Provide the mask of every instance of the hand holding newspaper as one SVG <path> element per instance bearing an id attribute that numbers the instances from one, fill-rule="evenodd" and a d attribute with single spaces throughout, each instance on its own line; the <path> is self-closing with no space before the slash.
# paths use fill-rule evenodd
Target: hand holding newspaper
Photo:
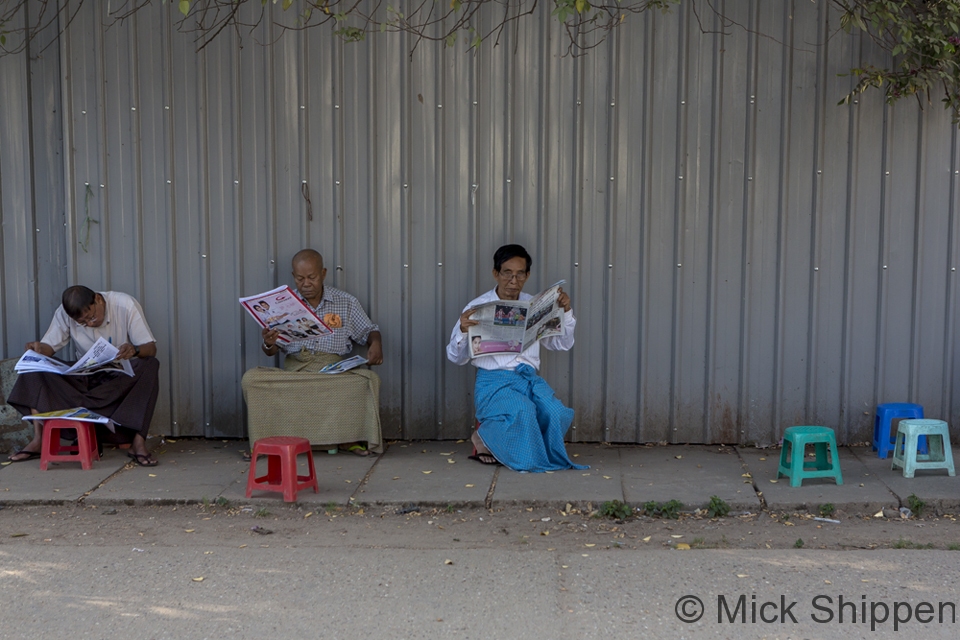
<path id="1" fill-rule="evenodd" d="M 54 358 L 43 355 L 32 350 L 27 350 L 15 366 L 15 371 L 19 373 L 40 372 L 54 373 L 60 375 L 90 375 L 101 372 L 112 372 L 123 373 L 131 377 L 135 375 L 129 360 L 117 359 L 119 349 L 100 336 L 88 351 L 80 357 L 74 365 L 70 366 Z"/>
<path id="2" fill-rule="evenodd" d="M 558 301 L 560 288 L 566 281 L 562 280 L 527 300 L 498 300 L 477 306 L 471 318 L 480 323 L 469 327 L 468 334 L 470 340 L 471 358 L 494 354 L 519 354 L 537 341 L 543 338 L 563 334 L 563 310 Z"/>
<path id="3" fill-rule="evenodd" d="M 293 291 L 289 286 L 281 286 L 273 290 L 239 299 L 240 304 L 261 327 L 279 331 L 278 342 L 285 343 L 309 339 L 332 333 L 332 329 L 321 320 Z"/>

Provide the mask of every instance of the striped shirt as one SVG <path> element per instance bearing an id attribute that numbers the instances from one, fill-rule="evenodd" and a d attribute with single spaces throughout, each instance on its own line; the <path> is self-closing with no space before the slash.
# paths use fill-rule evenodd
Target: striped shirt
<path id="1" fill-rule="evenodd" d="M 312 310 L 332 329 L 334 333 L 304 340 L 295 341 L 287 344 L 277 343 L 284 352 L 290 354 L 299 352 L 305 348 L 310 351 L 342 355 L 349 354 L 353 347 L 351 341 L 360 344 L 366 344 L 370 333 L 379 330 L 379 326 L 371 321 L 356 298 L 348 293 L 330 286 L 324 286 L 322 297 L 319 304 Z M 310 303 L 305 300 L 299 292 L 294 293 L 310 308 Z M 338 324 L 335 319 L 339 319 L 340 328 L 332 325 Z"/>

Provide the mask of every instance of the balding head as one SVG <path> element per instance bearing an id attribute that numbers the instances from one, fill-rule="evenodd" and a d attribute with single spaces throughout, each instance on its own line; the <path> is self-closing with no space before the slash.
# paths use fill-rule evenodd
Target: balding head
<path id="1" fill-rule="evenodd" d="M 318 270 L 323 270 L 323 259 L 321 254 L 315 250 L 311 249 L 303 249 L 295 254 L 292 260 L 292 267 L 296 269 L 297 264 L 301 262 L 310 262 L 316 266 L 317 266 Z"/>
<path id="2" fill-rule="evenodd" d="M 326 273 L 323 263 L 323 258 L 317 251 L 310 249 L 304 249 L 295 254 L 292 260 L 292 273 L 297 289 L 304 299 L 315 307 L 319 304 L 323 294 L 323 285 Z"/>

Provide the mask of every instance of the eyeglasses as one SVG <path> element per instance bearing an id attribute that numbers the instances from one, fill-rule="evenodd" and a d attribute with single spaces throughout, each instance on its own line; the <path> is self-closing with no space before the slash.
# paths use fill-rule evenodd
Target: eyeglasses
<path id="1" fill-rule="evenodd" d="M 80 318 L 76 320 L 77 323 L 86 327 L 95 322 L 98 316 L 98 303 L 95 301 Z"/>
<path id="2" fill-rule="evenodd" d="M 526 280 L 529 274 L 528 272 L 520 272 L 500 271 L 497 275 L 505 281 L 508 282 L 516 278 L 518 282 L 522 283 Z"/>

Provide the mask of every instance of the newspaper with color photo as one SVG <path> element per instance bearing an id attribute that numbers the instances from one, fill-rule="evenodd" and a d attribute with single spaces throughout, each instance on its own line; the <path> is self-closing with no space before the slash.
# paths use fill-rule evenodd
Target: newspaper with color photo
<path id="1" fill-rule="evenodd" d="M 542 338 L 563 334 L 562 322 L 564 310 L 558 301 L 560 288 L 566 281 L 561 280 L 528 300 L 498 300 L 477 306 L 471 319 L 476 320 L 480 323 L 469 327 L 468 334 L 470 341 L 471 358 L 485 355 L 500 354 L 519 354 Z"/>
<path id="2" fill-rule="evenodd" d="M 289 286 L 281 286 L 273 290 L 239 299 L 240 304 L 261 327 L 279 331 L 278 342 L 285 343 L 306 340 L 332 333 L 332 329 L 319 318 L 311 308 L 301 300 Z"/>

